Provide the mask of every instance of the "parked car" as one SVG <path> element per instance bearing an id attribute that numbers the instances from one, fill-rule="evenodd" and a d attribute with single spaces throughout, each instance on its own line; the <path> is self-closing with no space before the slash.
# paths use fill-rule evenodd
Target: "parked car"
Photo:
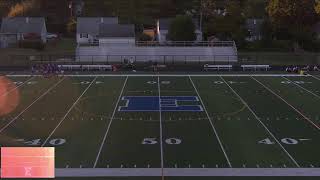
<path id="1" fill-rule="evenodd" d="M 58 35 L 53 33 L 47 33 L 47 39 L 54 39 L 58 38 Z"/>

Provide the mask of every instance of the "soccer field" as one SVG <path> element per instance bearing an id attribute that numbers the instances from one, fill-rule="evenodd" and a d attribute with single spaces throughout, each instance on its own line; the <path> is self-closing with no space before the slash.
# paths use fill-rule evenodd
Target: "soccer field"
<path id="1" fill-rule="evenodd" d="M 105 75 L 79 75 L 49 78 L 13 75 L 1 77 L 2 87 L 0 97 L 0 143 L 2 147 L 20 146 L 33 147 L 55 147 L 57 176 L 75 176 L 81 172 L 103 176 L 153 176 L 157 177 L 180 176 L 222 176 L 227 173 L 238 176 L 262 175 L 285 175 L 292 176 L 298 173 L 302 175 L 320 175 L 320 155 L 320 76 L 250 75 Z"/>

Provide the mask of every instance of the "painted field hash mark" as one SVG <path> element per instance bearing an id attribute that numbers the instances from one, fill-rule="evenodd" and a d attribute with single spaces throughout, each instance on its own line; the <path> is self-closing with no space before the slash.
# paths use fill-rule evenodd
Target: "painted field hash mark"
<path id="1" fill-rule="evenodd" d="M 248 109 L 256 119 L 265 129 L 272 137 L 277 143 L 281 148 L 287 155 L 297 167 L 301 167 L 300 166 L 289 152 L 285 148 L 279 141 L 276 137 L 269 129 L 261 120 L 261 119 L 242 97 L 228 84 L 222 76 L 220 76 L 221 80 L 225 82 L 226 84 L 230 89 L 241 101 Z"/>
<path id="2" fill-rule="evenodd" d="M 111 117 L 107 128 L 104 135 L 103 139 L 100 145 L 99 150 L 96 156 L 94 163 L 93 168 L 96 168 L 97 165 L 103 148 L 107 138 L 112 122 L 115 116 L 116 110 L 117 107 L 120 101 L 128 80 L 128 76 L 126 76 L 126 78 L 124 82 L 120 93 L 115 106 Z"/>
<path id="3" fill-rule="evenodd" d="M 189 78 L 189 79 L 196 93 L 200 99 L 201 103 L 203 106 L 206 114 L 208 118 L 210 124 L 212 128 L 217 139 L 221 149 L 222 150 L 228 164 L 231 169 L 232 167 L 232 165 L 230 160 L 227 154 L 220 137 L 218 134 L 216 129 L 208 112 L 205 107 L 202 99 L 190 75 Z"/>
<path id="4" fill-rule="evenodd" d="M 316 128 L 319 130 L 320 130 L 320 126 L 312 121 L 312 120 L 299 110 L 294 106 L 287 101 L 282 97 L 275 92 L 264 84 L 255 78 L 254 77 L 250 77 L 254 80 L 261 85 L 266 89 L 277 97 L 285 103 L 295 111 L 302 116 L 305 120 L 311 124 Z"/>
<path id="5" fill-rule="evenodd" d="M 0 133 L 1 133 L 7 128 L 14 122 L 24 113 L 32 106 L 41 99 L 45 96 L 52 90 L 58 86 L 65 78 L 60 79 L 57 83 L 56 83 L 52 85 L 49 89 L 37 98 L 28 106 L 23 110 L 16 116 L 4 126 L 2 128 L 1 126 Z"/>

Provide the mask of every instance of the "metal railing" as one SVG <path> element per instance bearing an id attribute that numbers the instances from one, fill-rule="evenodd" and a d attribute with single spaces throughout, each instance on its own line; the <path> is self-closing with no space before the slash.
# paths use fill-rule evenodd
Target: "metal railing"
<path id="1" fill-rule="evenodd" d="M 136 46 L 163 46 L 182 47 L 188 47 L 193 46 L 206 47 L 232 47 L 236 44 L 235 43 L 234 41 L 195 41 L 174 41 L 158 42 L 140 41 L 136 41 Z"/>
<path id="2" fill-rule="evenodd" d="M 237 62 L 237 57 L 229 55 L 211 55 L 213 56 L 201 55 L 190 56 L 188 55 L 159 55 L 155 56 L 141 55 L 65 55 L 67 56 L 61 55 L 46 55 L 48 56 L 40 55 L 12 55 L 11 59 L 19 62 L 23 62 L 27 64 L 34 62 L 51 63 L 70 64 L 78 63 L 97 64 L 119 64 L 129 62 L 145 64 L 146 63 L 171 64 L 215 64 L 220 63 L 229 64 Z"/>
<path id="3" fill-rule="evenodd" d="M 216 63 L 226 63 L 228 64 L 237 62 L 237 56 L 227 55 L 213 55 L 209 56 L 205 55 L 196 55 L 192 56 L 188 55 L 158 55 L 154 56 L 144 55 L 85 55 L 75 56 L 75 61 L 78 62 L 102 62 L 107 64 L 120 63 L 130 62 L 137 63 L 153 63 L 155 62 L 161 64 L 172 64 L 179 63 L 188 64 L 195 63 L 199 64 Z"/>
<path id="4" fill-rule="evenodd" d="M 232 47 L 236 48 L 236 45 L 234 41 L 185 41 L 168 41 L 164 42 L 152 41 L 134 41 L 136 42 L 129 41 L 125 41 L 119 42 L 115 41 L 112 41 L 108 42 L 102 42 L 80 43 L 77 45 L 81 47 L 84 46 L 128 46 L 134 45 L 138 47 L 159 47 L 163 46 L 170 47 Z"/>
<path id="5" fill-rule="evenodd" d="M 303 53 L 299 54 L 291 53 L 252 53 L 238 52 L 238 55 L 233 55 L 193 56 L 177 55 L 173 56 L 171 55 L 148 56 L 126 55 L 107 55 L 103 56 L 97 55 L 74 55 L 58 54 L 36 55 L 10 55 L 8 60 L 6 62 L 2 61 L 0 62 L 0 66 L 16 66 L 27 65 L 33 62 L 51 62 L 72 64 L 75 63 L 81 63 L 85 62 L 89 64 L 112 64 L 123 63 L 132 60 L 139 63 L 146 63 L 155 62 L 163 64 L 222 64 L 232 64 L 236 63 L 241 64 L 257 64 L 280 65 L 284 65 L 288 66 L 293 65 L 320 65 L 320 53 Z"/>

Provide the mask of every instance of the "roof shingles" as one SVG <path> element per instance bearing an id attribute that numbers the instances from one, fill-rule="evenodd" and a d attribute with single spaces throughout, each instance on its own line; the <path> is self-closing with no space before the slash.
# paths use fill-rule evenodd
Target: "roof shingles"
<path id="1" fill-rule="evenodd" d="M 98 35 L 99 33 L 99 28 L 101 24 L 118 24 L 118 18 L 116 17 L 81 17 L 77 18 L 77 33 L 85 33 L 94 35 Z"/>
<path id="2" fill-rule="evenodd" d="M 41 17 L 16 17 L 12 18 L 3 18 L 1 27 L 0 32 L 1 33 L 15 33 L 13 34 L 20 33 L 36 33 L 41 34 L 42 31 L 45 26 L 45 19 Z"/>
<path id="3" fill-rule="evenodd" d="M 99 37 L 135 37 L 135 34 L 134 25 L 130 25 L 126 24 L 127 25 L 113 24 L 101 24 L 99 28 Z"/>

